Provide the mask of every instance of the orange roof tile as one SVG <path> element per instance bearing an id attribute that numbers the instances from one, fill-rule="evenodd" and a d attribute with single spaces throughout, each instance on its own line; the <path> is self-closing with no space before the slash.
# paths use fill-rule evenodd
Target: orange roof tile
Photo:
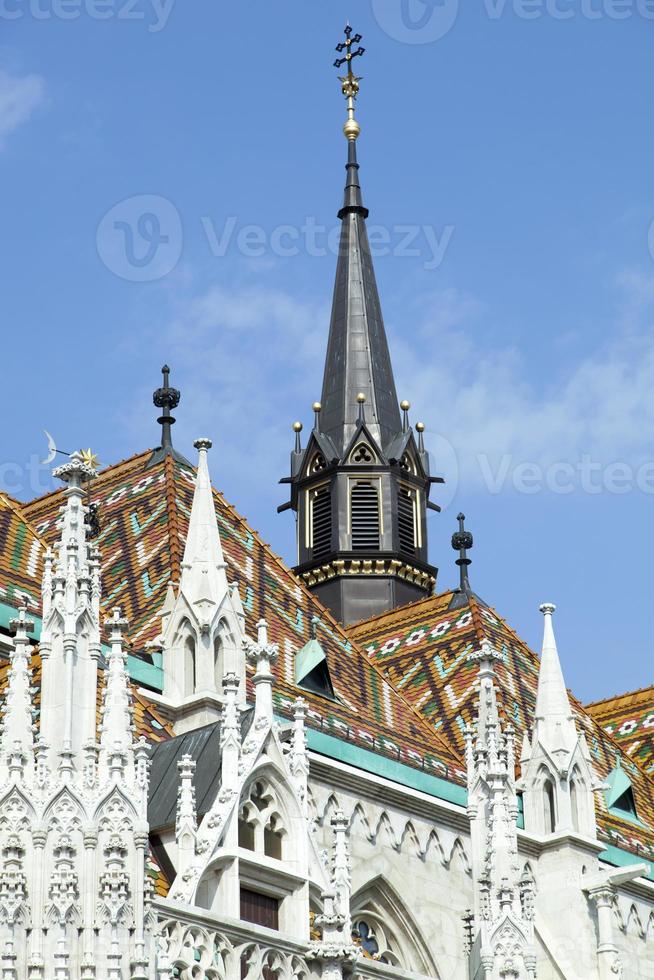
<path id="1" fill-rule="evenodd" d="M 654 774 L 654 686 L 629 692 L 586 705 L 585 709 L 622 748 L 626 754 L 648 772 Z"/>

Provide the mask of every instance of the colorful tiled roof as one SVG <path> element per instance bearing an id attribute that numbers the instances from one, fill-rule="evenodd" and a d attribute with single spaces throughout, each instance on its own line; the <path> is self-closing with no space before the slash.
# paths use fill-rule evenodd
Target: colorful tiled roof
<path id="1" fill-rule="evenodd" d="M 496 667 L 499 707 L 505 723 L 510 722 L 520 737 L 533 726 L 539 666 L 539 658 L 515 633 L 498 613 L 473 596 L 467 602 L 459 592 L 448 592 L 387 613 L 357 625 L 350 631 L 353 638 L 361 643 L 372 663 L 381 669 L 391 684 L 414 704 L 428 723 L 452 745 L 463 752 L 465 727 L 475 722 L 478 702 L 478 664 L 469 661 L 469 655 L 487 639 L 502 658 Z M 654 858 L 654 780 L 630 760 L 623 760 L 622 765 L 632 781 L 642 824 L 628 821 L 609 812 L 601 793 L 596 796 L 601 835 L 611 843 Z M 571 701 L 579 729 L 585 732 L 597 774 L 603 779 L 612 771 L 622 748 L 574 697 Z"/>
<path id="2" fill-rule="evenodd" d="M 5 494 L 0 494 L 0 601 L 17 608 L 27 600 L 30 611 L 34 612 L 39 606 L 44 545 L 27 517 L 21 504 Z"/>
<path id="3" fill-rule="evenodd" d="M 585 705 L 586 710 L 623 749 L 626 754 L 640 765 L 646 772 L 654 774 L 654 686 L 653 686 Z"/>
<path id="4" fill-rule="evenodd" d="M 270 638 L 280 646 L 275 693 L 277 711 L 290 716 L 294 699 L 300 694 L 309 702 L 308 725 L 396 760 L 459 783 L 465 782 L 461 755 L 428 726 L 409 701 L 393 689 L 378 668 L 285 565 L 216 490 L 214 497 L 229 579 L 238 582 L 249 634 L 254 637 L 258 619 L 267 618 Z M 98 505 L 101 530 L 96 542 L 101 550 L 103 603 L 107 611 L 119 605 L 129 621 L 133 652 L 145 654 L 146 643 L 161 632 L 161 610 L 169 582 L 178 582 L 194 488 L 195 471 L 167 457 L 155 467 L 144 469 L 150 453 L 144 453 L 104 470 L 91 485 L 92 502 Z M 324 650 L 336 697 L 333 701 L 295 686 L 295 655 L 310 640 L 312 617 L 318 617 L 317 638 Z M 25 506 L 25 513 L 48 544 L 56 542 L 62 491 L 56 491 Z"/>

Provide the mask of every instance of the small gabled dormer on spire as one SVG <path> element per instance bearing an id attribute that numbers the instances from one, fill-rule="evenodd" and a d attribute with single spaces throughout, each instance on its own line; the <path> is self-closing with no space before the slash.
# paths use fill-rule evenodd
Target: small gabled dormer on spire
<path id="1" fill-rule="evenodd" d="M 419 425 L 417 442 L 409 423 L 409 402 L 399 404 L 366 227 L 368 211 L 363 202 L 356 147 L 361 128 L 354 112 L 360 79 L 353 71 L 353 61 L 362 55 L 361 36 L 347 26 L 335 65 L 347 71 L 339 77 L 347 106 L 347 118 L 343 129 L 348 145 L 344 198 L 338 216 L 342 223 L 321 400 L 314 404 L 315 425 L 304 450 L 300 440 L 301 423 L 295 423 L 296 440 L 291 460 L 291 501 L 279 510 L 294 509 L 298 520 L 298 574 L 340 621 L 349 624 L 431 594 L 437 572 L 428 562 L 426 509 L 439 509 L 428 501 L 431 484 L 441 480 L 429 476 L 429 462 L 423 439 L 424 425 Z"/>
<path id="2" fill-rule="evenodd" d="M 193 444 L 198 451 L 197 475 L 178 589 L 171 587 L 163 610 L 162 633 L 158 643 L 163 650 L 164 680 L 163 701 L 172 712 L 177 734 L 217 720 L 222 712 L 223 679 L 233 673 L 239 681 L 241 700 L 245 695 L 245 666 L 241 640 L 243 633 L 243 611 L 236 588 L 228 582 L 207 458 L 212 441 L 201 437 Z"/>
<path id="3" fill-rule="evenodd" d="M 544 631 L 532 741 L 525 738 L 521 757 L 522 775 L 520 783 L 524 798 L 525 826 L 527 830 L 543 834 L 577 832 L 589 837 L 596 836 L 595 808 L 593 794 L 602 788 L 594 772 L 585 736 L 578 733 L 567 692 L 553 628 L 554 603 L 544 603 L 539 607 L 544 619 Z"/>

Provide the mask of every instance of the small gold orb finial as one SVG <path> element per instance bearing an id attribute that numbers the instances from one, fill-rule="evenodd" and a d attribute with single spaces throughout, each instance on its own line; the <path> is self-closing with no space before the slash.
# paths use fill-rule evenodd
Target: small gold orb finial
<path id="1" fill-rule="evenodd" d="M 318 413 L 322 410 L 322 406 L 320 402 L 316 401 L 317 402 L 314 402 L 312 407 L 314 412 L 314 413 Z"/>
<path id="2" fill-rule="evenodd" d="M 301 422 L 300 421 L 296 421 L 293 425 L 293 431 L 297 433 L 301 432 L 303 428 L 303 426 Z"/>
<path id="3" fill-rule="evenodd" d="M 357 402 L 361 405 L 365 403 L 366 401 L 366 395 L 361 392 L 357 394 Z"/>
<path id="4" fill-rule="evenodd" d="M 410 410 L 411 404 L 408 400 L 403 400 L 400 405 L 401 410 L 405 412 Z"/>
<path id="5" fill-rule="evenodd" d="M 351 141 L 355 141 L 360 134 L 361 128 L 357 120 L 353 117 L 348 119 L 343 126 L 343 131 L 346 138 Z"/>
<path id="6" fill-rule="evenodd" d="M 418 422 L 415 427 L 416 429 L 419 433 L 423 433 L 425 430 L 425 424 L 422 422 Z"/>

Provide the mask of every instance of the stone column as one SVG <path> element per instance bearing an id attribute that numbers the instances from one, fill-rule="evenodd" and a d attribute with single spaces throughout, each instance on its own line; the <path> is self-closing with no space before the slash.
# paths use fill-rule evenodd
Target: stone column
<path id="1" fill-rule="evenodd" d="M 614 980 L 621 975 L 621 967 L 616 946 L 613 941 L 613 913 L 615 893 L 611 885 L 608 884 L 589 890 L 589 898 L 596 903 L 598 918 L 598 943 L 597 950 L 599 973 L 600 980 Z"/>
<path id="2" fill-rule="evenodd" d="M 134 880 L 134 958 L 130 980 L 148 980 L 148 961 L 145 944 L 144 908 L 145 896 L 145 857 L 148 838 L 147 830 L 135 832 L 134 840 L 136 851 L 136 866 Z"/>
<path id="3" fill-rule="evenodd" d="M 32 928 L 30 946 L 30 954 L 28 964 L 28 980 L 45 980 L 43 946 L 44 941 L 43 926 L 44 878 L 45 869 L 44 852 L 46 841 L 46 832 L 44 828 L 35 828 L 32 832 L 33 856 L 32 893 L 31 897 L 32 915 Z"/>
<path id="4" fill-rule="evenodd" d="M 96 899 L 95 876 L 95 856 L 98 840 L 97 829 L 92 826 L 87 826 L 84 832 L 84 845 L 83 874 L 84 878 L 82 899 L 83 905 L 82 961 L 81 968 L 81 980 L 96 980 L 94 939 L 94 920 Z"/>

